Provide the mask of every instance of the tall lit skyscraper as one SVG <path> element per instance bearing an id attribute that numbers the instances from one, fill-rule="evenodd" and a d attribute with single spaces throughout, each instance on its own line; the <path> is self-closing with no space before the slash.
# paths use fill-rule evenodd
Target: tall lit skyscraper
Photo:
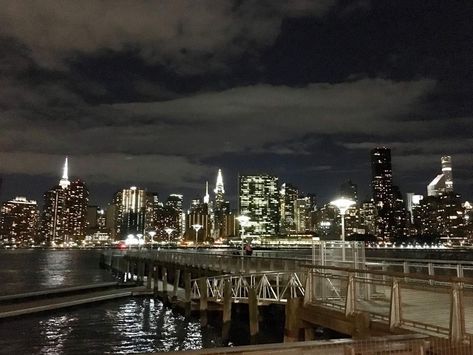
<path id="1" fill-rule="evenodd" d="M 392 203 L 393 198 L 392 193 L 392 177 L 391 154 L 391 149 L 383 147 L 378 147 L 371 151 L 372 181 L 372 189 L 374 201 L 377 207 L 390 206 Z"/>
<path id="2" fill-rule="evenodd" d="M 294 206 L 294 219 L 295 229 L 297 233 L 304 233 L 310 231 L 311 223 L 310 224 L 311 215 L 311 211 L 312 205 L 310 197 L 300 197 L 295 200 Z"/>
<path id="3" fill-rule="evenodd" d="M 383 240 L 387 240 L 407 234 L 407 213 L 399 188 L 393 185 L 391 159 L 391 153 L 390 149 L 383 147 L 379 147 L 371 150 L 372 177 L 373 200 L 377 210 L 377 237 Z"/>
<path id="4" fill-rule="evenodd" d="M 225 192 L 222 172 L 220 168 L 217 173 L 216 186 L 214 190 L 215 195 L 215 199 L 214 204 L 210 206 L 210 210 L 213 227 L 212 235 L 216 239 L 222 237 L 227 236 L 227 226 L 228 220 L 227 216 L 230 214 L 229 203 L 228 201 L 225 201 Z"/>
<path id="5" fill-rule="evenodd" d="M 124 240 L 129 234 L 140 234 L 144 235 L 145 227 L 146 201 L 146 194 L 145 190 L 137 188 L 136 186 L 133 186 L 128 189 L 124 189 L 115 195 L 114 202 L 116 205 L 116 223 L 117 235 Z"/>
<path id="6" fill-rule="evenodd" d="M 295 205 L 299 195 L 298 189 L 290 184 L 282 183 L 280 191 L 280 232 L 284 234 L 288 234 L 296 230 Z"/>
<path id="7" fill-rule="evenodd" d="M 76 180 L 71 182 L 67 189 L 67 198 L 66 196 L 68 227 L 68 235 L 76 242 L 84 238 L 86 234 L 87 224 L 87 210 L 89 198 L 89 192 L 84 182 L 80 180 Z"/>
<path id="8" fill-rule="evenodd" d="M 259 175 L 243 175 L 239 176 L 239 211 L 240 215 L 247 215 L 250 219 L 250 226 L 244 229 L 250 234 L 261 235 L 276 235 L 279 231 L 279 218 L 280 220 L 279 203 L 278 178 L 270 175 L 263 174 Z"/>
<path id="9" fill-rule="evenodd" d="M 24 197 L 16 197 L 16 198 L 7 202 L 3 203 L 0 212 L 0 236 L 3 242 L 13 245 L 25 247 L 33 245 L 37 240 L 38 242 L 37 235 L 39 220 L 39 211 L 36 201 L 28 200 Z"/>
<path id="10" fill-rule="evenodd" d="M 42 233 L 46 242 L 53 244 L 58 244 L 74 242 L 78 242 L 85 237 L 87 224 L 87 209 L 89 197 L 89 193 L 85 183 L 80 180 L 70 182 L 68 175 L 68 159 L 66 158 L 63 170 L 63 174 L 58 186 L 53 187 L 44 194 L 44 203 L 42 219 Z"/>
<path id="11" fill-rule="evenodd" d="M 216 186 L 214 190 L 215 196 L 216 207 L 218 208 L 224 201 L 224 196 L 225 192 L 224 187 L 223 178 L 221 169 L 219 169 L 217 175 Z"/>
<path id="12" fill-rule="evenodd" d="M 436 176 L 427 187 L 427 192 L 428 196 L 438 196 L 446 193 L 453 192 L 453 186 L 452 161 L 450 156 L 442 156 L 441 161 L 442 173 Z"/>
<path id="13" fill-rule="evenodd" d="M 165 205 L 173 224 L 168 227 L 174 228 L 177 236 L 182 236 L 185 230 L 185 215 L 183 211 L 183 195 L 179 194 L 171 194 L 168 198 Z"/>

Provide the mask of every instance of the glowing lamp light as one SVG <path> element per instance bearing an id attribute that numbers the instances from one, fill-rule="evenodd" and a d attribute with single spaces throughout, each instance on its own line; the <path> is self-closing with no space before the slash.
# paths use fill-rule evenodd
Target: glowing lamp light
<path id="1" fill-rule="evenodd" d="M 125 245 L 129 246 L 136 245 L 140 242 L 139 241 L 133 234 L 129 234 L 126 239 L 125 241 Z"/>
<path id="2" fill-rule="evenodd" d="M 355 203 L 355 201 L 345 198 L 342 197 L 342 198 L 337 199 L 330 202 L 330 204 L 335 206 L 336 207 L 340 210 L 340 214 L 343 215 L 345 214 L 349 207 L 353 206 Z"/>
<path id="3" fill-rule="evenodd" d="M 341 217 L 341 241 L 343 242 L 342 247 L 342 261 L 345 261 L 345 214 L 349 207 L 350 207 L 355 204 L 355 201 L 345 198 L 341 197 L 343 198 L 340 198 L 330 202 L 330 203 L 339 209 Z"/>

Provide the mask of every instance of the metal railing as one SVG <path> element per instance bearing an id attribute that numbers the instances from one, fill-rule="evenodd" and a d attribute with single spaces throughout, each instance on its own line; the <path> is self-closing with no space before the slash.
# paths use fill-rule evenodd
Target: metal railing
<path id="1" fill-rule="evenodd" d="M 457 341 L 461 341 L 468 337 L 473 335 L 473 279 L 388 272 L 348 269 L 329 267 L 315 267 L 310 269 L 305 290 L 305 303 L 327 307 L 341 311 L 348 316 L 358 312 L 368 313 L 371 319 L 388 323 L 391 329 L 399 328 L 439 336 L 444 336 Z"/>
<path id="2" fill-rule="evenodd" d="M 258 302 L 262 303 L 267 302 L 284 303 L 288 298 L 303 296 L 306 303 L 338 310 L 348 316 L 358 312 L 363 312 L 369 315 L 370 319 L 387 323 L 391 329 L 400 328 L 431 335 L 448 337 L 456 342 L 473 336 L 473 278 L 461 277 L 472 271 L 473 266 L 469 263 L 427 262 L 394 262 L 366 263 L 363 268 L 356 269 L 327 265 L 308 265 L 307 259 L 275 258 L 216 254 L 201 252 L 177 252 L 173 250 L 151 251 L 126 251 L 126 255 L 145 259 L 191 267 L 206 268 L 233 274 L 206 278 L 206 294 L 209 299 L 219 302 L 223 296 L 223 289 L 226 279 L 231 285 L 233 301 L 244 301 L 248 296 L 249 287 L 256 290 Z M 197 280 L 193 281 L 192 288 L 194 297 L 199 297 L 203 289 Z M 440 270 L 448 270 L 447 275 L 437 275 Z M 107 253 L 111 261 L 114 253 Z"/>
<path id="3" fill-rule="evenodd" d="M 225 283 L 229 283 L 231 292 L 231 297 L 233 302 L 246 302 L 249 296 L 249 292 L 250 288 L 254 288 L 256 292 L 256 299 L 258 304 L 277 303 L 286 303 L 288 298 L 303 297 L 305 280 L 307 272 L 268 272 L 266 273 L 245 274 L 233 275 L 227 275 L 212 277 L 201 278 L 192 280 L 192 299 L 199 299 L 204 291 L 208 300 L 219 303 L 223 302 Z M 205 280 L 205 289 L 202 289 L 202 280 Z"/>
<path id="4" fill-rule="evenodd" d="M 313 264 L 312 257 L 252 256 L 235 255 L 228 253 L 222 254 L 210 253 L 203 251 L 162 250 L 144 250 L 110 251 L 109 255 L 114 254 L 126 255 L 188 266 L 212 269 L 226 273 L 259 272 L 281 270 L 304 270 L 308 264 Z M 367 261 L 357 260 L 355 264 L 353 261 L 342 261 L 336 257 L 325 256 L 321 259 L 317 256 L 314 261 L 316 265 L 352 268 L 374 271 L 412 273 L 432 276 L 473 277 L 473 262 L 469 261 L 420 260 L 380 259 L 371 259 Z"/>

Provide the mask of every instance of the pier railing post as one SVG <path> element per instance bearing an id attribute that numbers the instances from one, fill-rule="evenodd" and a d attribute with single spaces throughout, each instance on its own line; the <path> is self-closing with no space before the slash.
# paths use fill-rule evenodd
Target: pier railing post
<path id="1" fill-rule="evenodd" d="M 346 296 L 345 311 L 345 315 L 347 316 L 351 315 L 355 312 L 356 308 L 356 295 L 355 288 L 356 286 L 355 281 L 355 277 L 353 273 L 349 273 L 348 275 L 347 286 Z"/>
<path id="2" fill-rule="evenodd" d="M 389 325 L 391 330 L 393 330 L 401 325 L 401 300 L 399 282 L 395 277 L 392 281 L 391 296 L 390 310 L 389 317 Z"/>
<path id="3" fill-rule="evenodd" d="M 452 284 L 451 297 L 450 327 L 449 335 L 451 342 L 459 343 L 463 341 L 465 336 L 465 319 L 463 299 L 463 284 L 460 282 L 456 282 Z"/>

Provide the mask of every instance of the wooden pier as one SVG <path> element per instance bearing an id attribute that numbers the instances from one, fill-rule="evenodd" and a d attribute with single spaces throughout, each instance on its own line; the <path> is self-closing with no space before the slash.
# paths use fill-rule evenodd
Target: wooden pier
<path id="1" fill-rule="evenodd" d="M 120 284 L 116 282 L 87 285 L 52 289 L 12 295 L 0 296 L 0 319 L 19 316 L 65 308 L 126 297 L 152 293 L 143 286 L 138 286 L 134 283 L 124 284 Z"/>

